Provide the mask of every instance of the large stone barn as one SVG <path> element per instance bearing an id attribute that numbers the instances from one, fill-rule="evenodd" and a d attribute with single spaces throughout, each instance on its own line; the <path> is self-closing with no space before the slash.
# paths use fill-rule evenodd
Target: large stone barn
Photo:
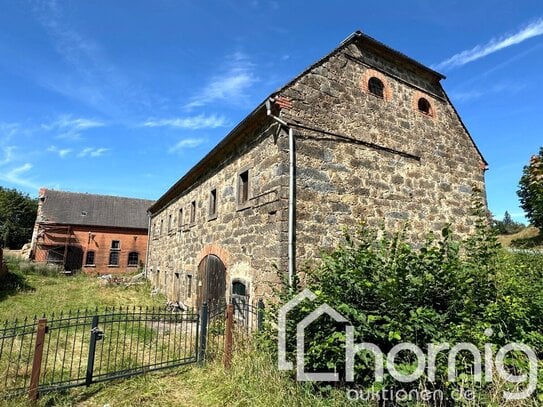
<path id="1" fill-rule="evenodd" d="M 214 148 L 165 193 L 150 209 L 152 226 L 147 268 L 149 279 L 172 299 L 194 305 L 232 295 L 246 296 L 252 300 L 269 292 L 278 281 L 278 271 L 289 281 L 304 264 L 318 258 L 320 252 L 337 244 L 345 227 L 354 226 L 363 221 L 393 229 L 408 222 L 414 238 L 429 231 L 438 231 L 448 222 L 457 234 L 466 234 L 472 226 L 469 211 L 473 186 L 484 192 L 485 161 L 440 83 L 444 76 L 360 32 L 355 32 L 331 52 L 263 101 Z"/>
<path id="2" fill-rule="evenodd" d="M 148 220 L 147 209 L 154 201 L 122 197 L 60 191 L 42 188 L 39 193 L 37 216 L 31 244 L 31 258 L 37 262 L 54 264 L 68 271 L 82 270 L 88 273 L 118 273 L 137 270 L 144 265 L 148 239 Z"/>

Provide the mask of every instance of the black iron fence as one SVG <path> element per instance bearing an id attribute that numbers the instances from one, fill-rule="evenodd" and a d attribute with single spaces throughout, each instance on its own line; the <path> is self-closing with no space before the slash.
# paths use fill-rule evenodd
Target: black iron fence
<path id="1" fill-rule="evenodd" d="M 80 311 L 39 319 L 35 318 L 6 322 L 0 326 L 0 398 L 11 398 L 27 393 L 32 400 L 42 393 L 101 382 L 110 380 L 212 359 L 222 356 L 228 365 L 234 347 L 245 342 L 246 337 L 262 327 L 263 313 L 263 302 L 254 305 L 234 299 L 230 304 L 223 302 L 209 307 L 205 303 L 200 311 L 193 310 L 174 312 L 152 308 L 131 308 L 107 309 L 102 312 Z"/>
<path id="2" fill-rule="evenodd" d="M 200 347 L 200 360 L 214 360 L 221 357 L 225 357 L 225 351 L 227 360 L 230 353 L 238 347 L 248 343 L 247 339 L 253 332 L 262 330 L 264 313 L 264 305 L 261 299 L 256 304 L 252 304 L 244 298 L 239 298 L 233 297 L 229 303 L 223 301 L 216 304 L 204 305 L 201 314 L 204 321 L 207 320 L 207 324 L 202 324 L 202 333 Z"/>

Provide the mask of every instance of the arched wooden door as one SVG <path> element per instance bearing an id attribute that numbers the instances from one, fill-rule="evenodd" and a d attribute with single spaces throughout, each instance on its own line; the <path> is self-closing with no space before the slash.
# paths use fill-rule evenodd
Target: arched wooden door
<path id="1" fill-rule="evenodd" d="M 209 304 L 217 304 L 220 300 L 225 298 L 226 294 L 226 268 L 222 261 L 216 255 L 207 255 L 200 263 L 198 267 L 198 279 L 197 302 L 199 308 L 205 301 Z"/>

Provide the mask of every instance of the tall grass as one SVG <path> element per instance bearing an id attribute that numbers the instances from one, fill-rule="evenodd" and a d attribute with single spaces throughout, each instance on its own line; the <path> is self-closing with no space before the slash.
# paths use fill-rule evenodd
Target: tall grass
<path id="1" fill-rule="evenodd" d="M 31 263 L 27 261 L 8 256 L 7 261 L 9 272 L 0 286 L 0 320 L 11 320 L 27 316 L 42 315 L 50 316 L 69 311 L 110 307 L 143 306 L 163 306 L 166 298 L 162 295 L 151 296 L 149 283 L 131 286 L 101 286 L 98 279 L 81 273 L 70 276 L 60 274 L 47 266 Z"/>
<path id="2" fill-rule="evenodd" d="M 288 373 L 277 371 L 275 361 L 270 354 L 247 348 L 236 352 L 231 369 L 226 370 L 219 359 L 204 366 L 194 365 L 164 373 L 156 373 L 106 384 L 96 385 L 86 389 L 76 389 L 66 393 L 45 395 L 39 402 L 37 406 L 103 406 L 107 404 L 111 406 L 139 407 L 152 406 L 194 406 L 203 407 L 214 406 L 237 407 L 324 406 L 338 407 L 348 405 L 367 405 L 365 404 L 351 404 L 343 391 L 334 389 L 325 394 L 315 392 L 311 385 L 295 382 Z M 30 406 L 26 399 L 12 401 L 11 406 Z"/>

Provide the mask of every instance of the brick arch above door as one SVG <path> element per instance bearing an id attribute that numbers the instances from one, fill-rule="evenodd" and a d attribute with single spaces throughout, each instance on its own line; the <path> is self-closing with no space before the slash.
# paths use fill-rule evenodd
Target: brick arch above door
<path id="1" fill-rule="evenodd" d="M 218 245 L 213 244 L 209 244 L 204 246 L 198 255 L 196 263 L 198 265 L 206 256 L 210 255 L 214 255 L 218 257 L 223 263 L 226 269 L 230 268 L 229 267 L 230 261 L 230 256 L 227 250 Z"/>

